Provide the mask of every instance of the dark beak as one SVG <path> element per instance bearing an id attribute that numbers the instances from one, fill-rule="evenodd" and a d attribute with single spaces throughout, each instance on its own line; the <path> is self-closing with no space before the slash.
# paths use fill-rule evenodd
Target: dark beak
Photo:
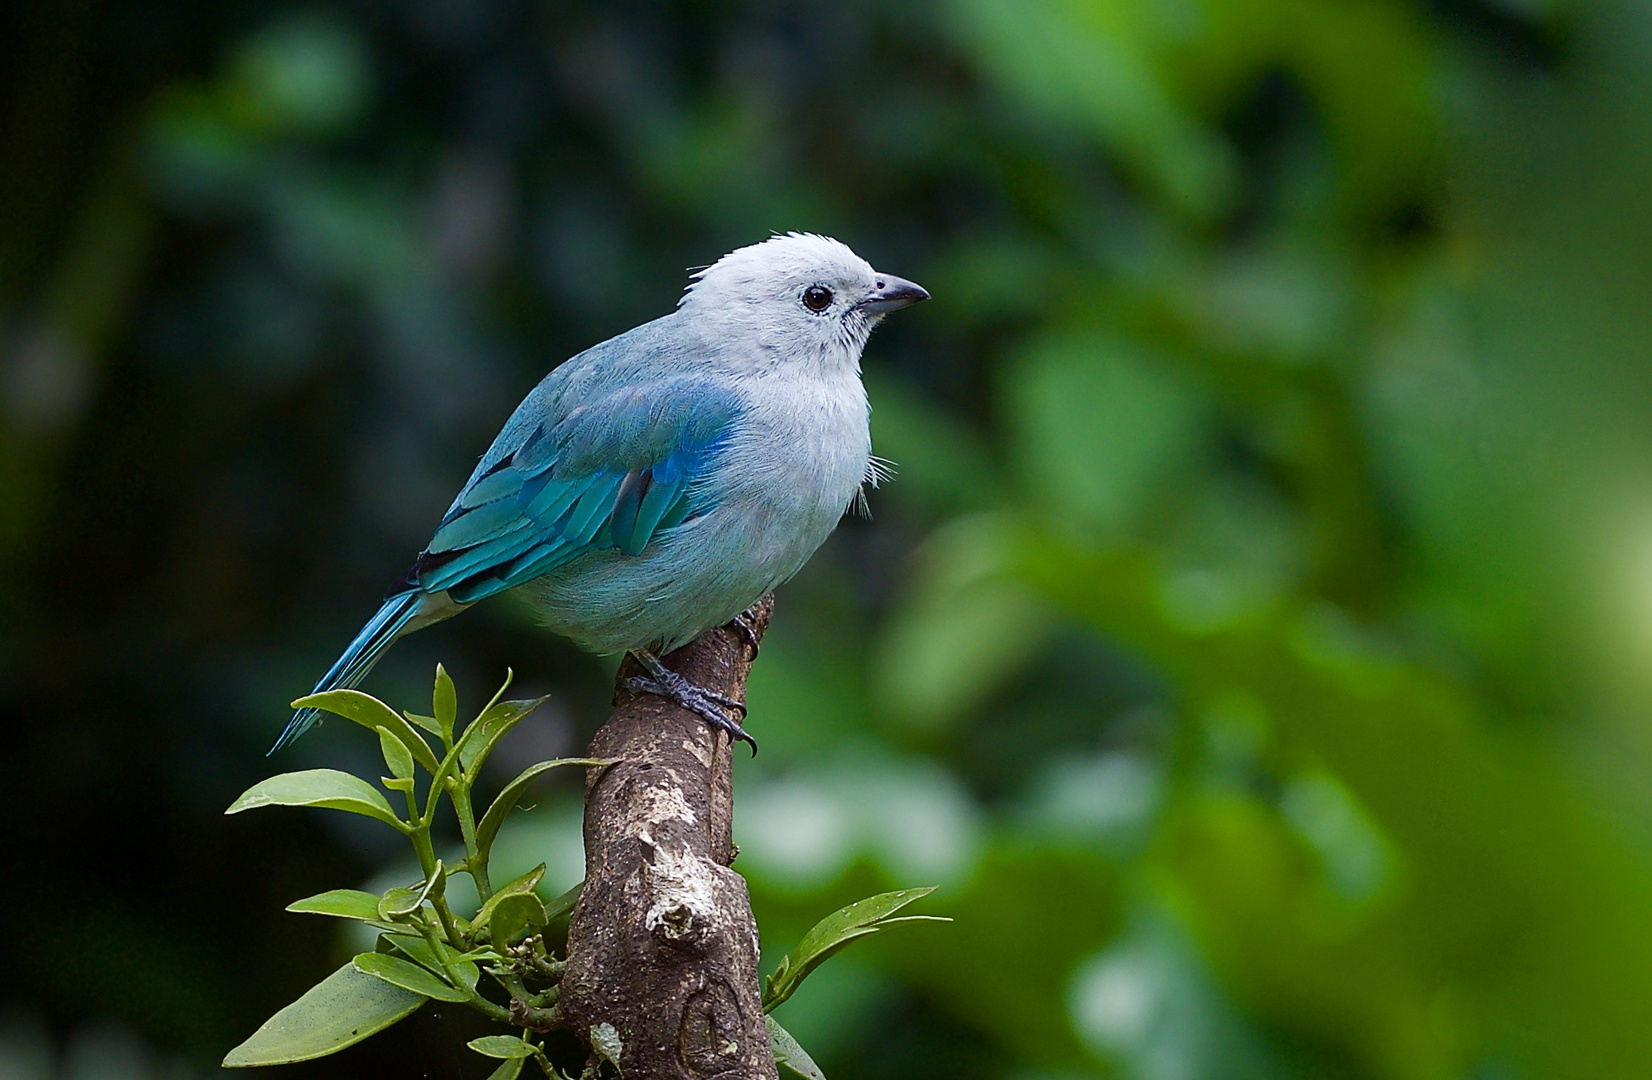
<path id="1" fill-rule="evenodd" d="M 913 282 L 891 275 L 879 273 L 876 278 L 877 288 L 875 292 L 857 305 L 860 310 L 872 315 L 881 315 L 929 299 L 930 295 L 924 288 Z"/>

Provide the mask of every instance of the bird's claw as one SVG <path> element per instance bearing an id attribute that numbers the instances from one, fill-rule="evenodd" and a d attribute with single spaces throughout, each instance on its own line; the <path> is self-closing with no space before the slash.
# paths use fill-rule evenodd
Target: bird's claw
<path id="1" fill-rule="evenodd" d="M 749 608 L 734 617 L 728 625 L 732 627 L 743 636 L 750 647 L 752 660 L 756 658 L 760 650 L 758 635 L 752 613 L 752 609 Z"/>
<path id="2" fill-rule="evenodd" d="M 725 731 L 734 739 L 747 743 L 754 758 L 757 752 L 757 742 L 743 727 L 741 721 L 748 713 L 743 703 L 698 685 L 662 666 L 649 675 L 629 677 L 623 681 L 626 689 L 665 698 L 700 716 L 713 727 Z"/>

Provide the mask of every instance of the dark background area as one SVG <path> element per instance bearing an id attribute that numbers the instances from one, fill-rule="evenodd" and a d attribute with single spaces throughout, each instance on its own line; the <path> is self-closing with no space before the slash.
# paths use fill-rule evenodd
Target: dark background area
<path id="1" fill-rule="evenodd" d="M 900 471 L 785 590 L 751 690 L 762 758 L 738 766 L 738 838 L 771 965 L 819 915 L 878 888 L 940 884 L 925 908 L 957 921 L 896 931 L 828 963 L 781 1012 L 830 1077 L 1517 1078 L 1643 1076 L 1652 1003 L 1652 712 L 1652 22 L 1640 4 L 1518 0 L 959 0 L 821 5 L 420 0 L 309 4 L 22 0 L 0 11 L 0 669 L 12 899 L 0 1011 L 0 1076 L 194 1076 L 350 953 L 334 924 L 280 910 L 308 893 L 408 875 L 392 838 L 341 814 L 221 811 L 269 772 L 326 765 L 374 775 L 372 742 L 338 722 L 266 761 L 287 713 L 400 577 L 512 405 L 556 362 L 671 307 L 690 269 L 778 230 L 827 232 L 936 297 L 879 329 L 866 355 L 876 446 Z M 504 597 L 399 644 L 365 689 L 416 710 L 440 659 L 474 711 L 512 667 L 518 692 L 555 695 L 500 753 L 500 774 L 582 746 L 604 714 L 613 665 L 536 631 L 527 609 Z M 487 1075 L 461 1042 L 486 1025 L 433 1006 L 388 1034 L 287 1075 Z M 498 869 L 548 860 L 550 895 L 578 879 L 578 794 L 563 780 L 509 827 Z"/>

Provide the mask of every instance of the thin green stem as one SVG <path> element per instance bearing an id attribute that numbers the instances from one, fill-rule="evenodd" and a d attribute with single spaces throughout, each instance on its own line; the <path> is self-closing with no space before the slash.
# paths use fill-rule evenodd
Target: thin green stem
<path id="1" fill-rule="evenodd" d="M 407 826 L 401 830 L 405 835 L 412 836 L 413 831 L 417 829 L 417 823 L 419 819 L 419 811 L 415 792 L 411 786 L 403 791 L 406 802 L 408 821 Z M 427 873 L 430 868 L 426 867 Z"/>
<path id="2" fill-rule="evenodd" d="M 473 880 L 481 903 L 487 903 L 493 892 L 487 864 L 487 854 L 479 852 L 469 779 L 456 775 L 450 792 L 466 851 L 466 868 Z"/>
<path id="3" fill-rule="evenodd" d="M 537 974 L 548 979 L 560 979 L 567 966 L 567 961 L 536 955 L 530 955 L 526 960 Z"/>
<path id="4" fill-rule="evenodd" d="M 567 1026 L 567 1021 L 559 1009 L 554 1006 L 547 1008 L 535 1008 L 513 998 L 510 1022 L 517 1026 L 537 1031 L 547 1031 Z"/>
<path id="5" fill-rule="evenodd" d="M 533 1056 L 549 1080 L 567 1080 L 549 1061 L 535 1038 L 535 1032 L 531 1029 L 523 1031 L 521 1038 L 523 1042 L 533 1049 Z"/>
<path id="6" fill-rule="evenodd" d="M 446 957 L 444 943 L 437 937 L 435 928 L 431 926 L 428 920 L 420 920 L 419 928 L 422 935 L 431 949 L 432 954 L 441 965 L 452 983 L 457 987 L 464 987 L 468 984 L 456 974 L 453 963 Z"/>
<path id="7" fill-rule="evenodd" d="M 527 990 L 520 977 L 509 972 L 494 968 L 489 971 L 497 981 L 501 983 L 514 999 L 530 1007 L 538 1007 L 549 1003 L 540 995 L 536 995 Z"/>
<path id="8" fill-rule="evenodd" d="M 427 829 L 433 821 L 441 794 L 448 789 L 449 777 L 463 774 L 459 762 L 461 752 L 471 729 L 467 728 L 464 734 L 459 737 L 451 749 L 445 754 L 431 780 L 426 806 L 420 821 Z"/>
<path id="9" fill-rule="evenodd" d="M 428 823 L 416 823 L 408 834 L 418 857 L 427 882 L 434 873 L 436 862 Z"/>
<path id="10" fill-rule="evenodd" d="M 467 950 L 468 944 L 458 929 L 453 916 L 444 896 L 430 898 L 441 924 L 442 929 L 450 945 L 460 952 Z"/>
<path id="11" fill-rule="evenodd" d="M 506 1024 L 515 1024 L 514 1015 L 511 1011 L 490 1001 L 474 990 L 468 992 L 467 1003 L 495 1022 Z"/>
<path id="12" fill-rule="evenodd" d="M 457 973 L 454 962 L 447 957 L 443 943 L 427 920 L 420 920 L 419 929 L 436 959 L 441 965 L 451 984 L 467 994 L 467 1003 L 493 1020 L 504 1023 L 514 1023 L 513 1012 L 488 1000 Z"/>

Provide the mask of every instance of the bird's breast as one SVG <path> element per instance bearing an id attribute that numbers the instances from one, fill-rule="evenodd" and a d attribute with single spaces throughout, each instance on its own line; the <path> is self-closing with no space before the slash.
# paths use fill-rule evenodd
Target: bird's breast
<path id="1" fill-rule="evenodd" d="M 858 492 L 871 456 L 867 397 L 857 377 L 840 380 L 803 379 L 759 384 L 745 398 L 740 423 L 728 444 L 724 473 L 728 486 L 722 501 L 750 519 L 774 557 L 800 565 L 829 534 Z"/>

